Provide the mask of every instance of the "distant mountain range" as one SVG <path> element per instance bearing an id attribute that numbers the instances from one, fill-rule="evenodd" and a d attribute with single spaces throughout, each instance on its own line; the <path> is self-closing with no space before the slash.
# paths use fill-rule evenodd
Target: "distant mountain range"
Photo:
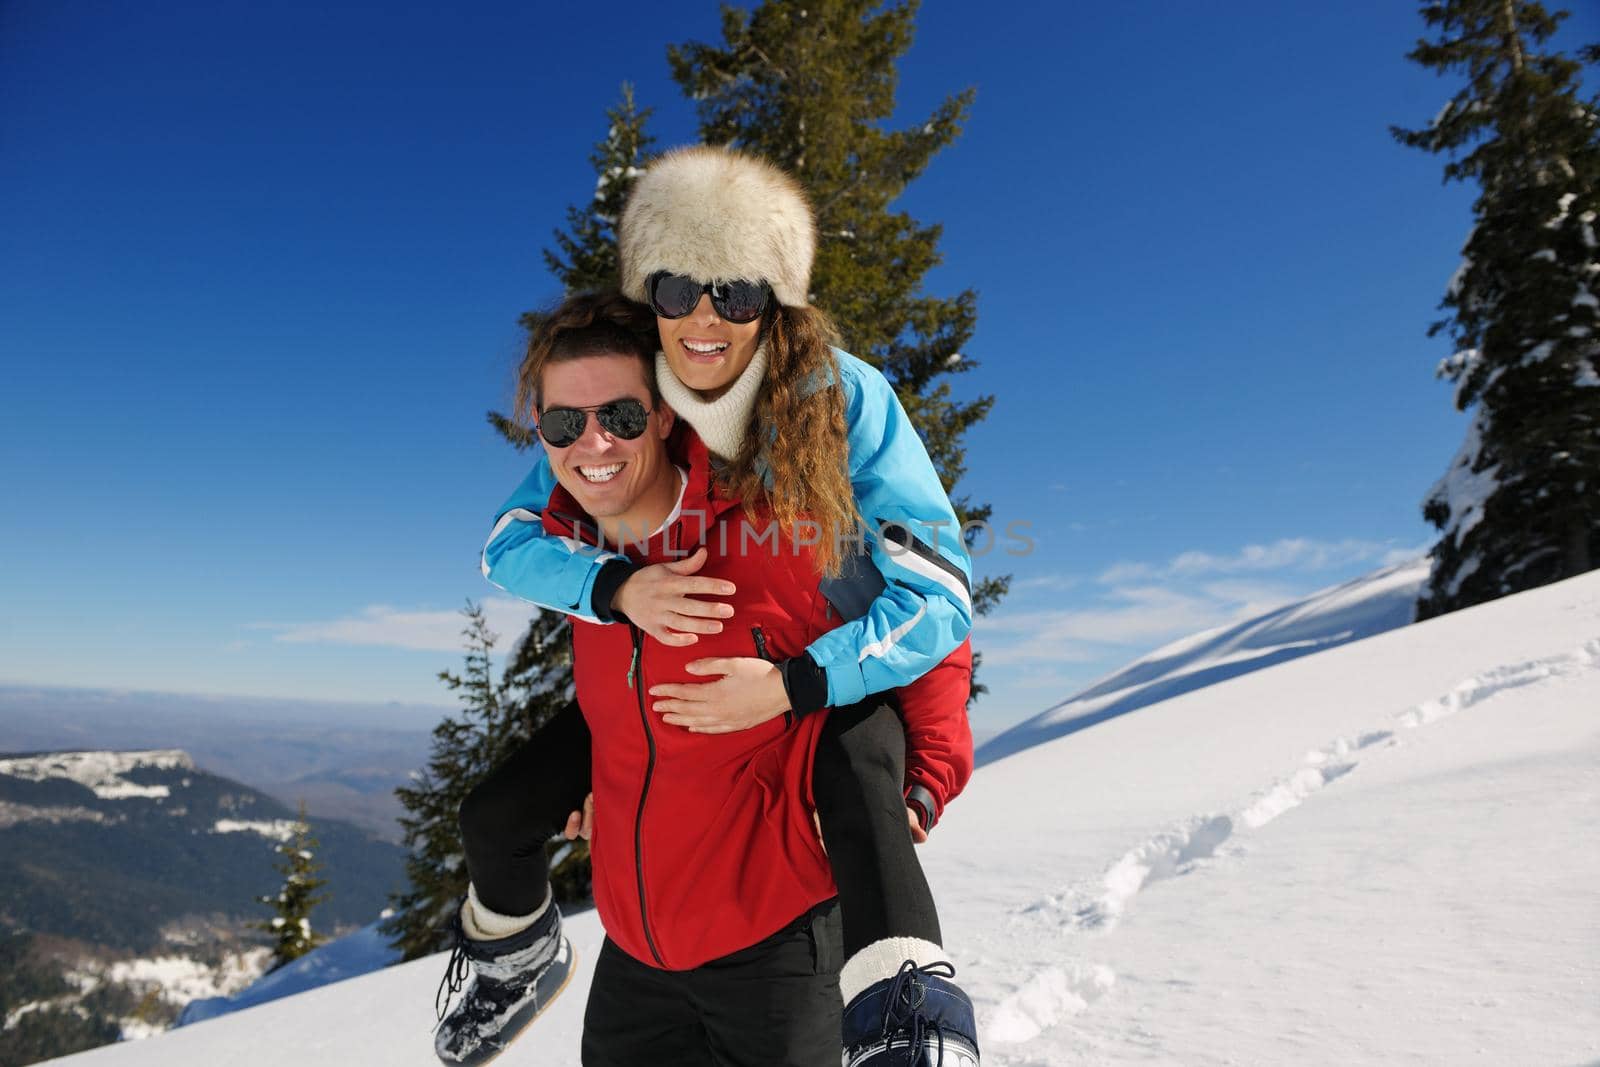
<path id="1" fill-rule="evenodd" d="M 279 888 L 274 845 L 289 833 L 296 813 L 262 791 L 199 769 L 187 752 L 170 749 L 142 751 L 77 751 L 0 756 L 0 928 L 64 937 L 137 953 L 160 945 L 167 929 L 203 924 L 226 927 L 268 915 L 256 898 Z M 355 825 L 312 817 L 311 823 L 331 897 L 314 913 L 319 929 L 368 923 L 403 880 L 403 851 Z"/>
<path id="2" fill-rule="evenodd" d="M 365 705 L 148 692 L 0 684 L 0 751 L 125 750 L 182 748 L 205 770 L 245 783 L 293 807 L 303 799 L 312 815 L 355 823 L 392 842 L 401 839 L 397 818 L 402 811 L 393 790 L 427 761 L 431 727 L 453 708 L 409 705 Z"/>

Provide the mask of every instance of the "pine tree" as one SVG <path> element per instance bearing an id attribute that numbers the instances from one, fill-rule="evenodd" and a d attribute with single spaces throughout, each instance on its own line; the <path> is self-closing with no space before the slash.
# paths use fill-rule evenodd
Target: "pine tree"
<path id="1" fill-rule="evenodd" d="M 1473 414 L 1462 449 L 1424 500 L 1423 516 L 1442 531 L 1417 617 L 1425 618 L 1588 571 L 1600 553 L 1600 388 L 1595 220 L 1600 208 L 1600 99 L 1578 99 L 1579 62 L 1540 50 L 1567 15 L 1524 0 L 1444 0 L 1423 4 L 1422 15 L 1439 39 L 1419 41 L 1407 58 L 1440 73 L 1465 72 L 1467 80 L 1426 127 L 1391 131 L 1405 145 L 1450 156 L 1444 179 L 1477 182 L 1473 229 L 1463 249 L 1464 259 L 1440 306 L 1451 314 L 1432 325 L 1430 336 L 1447 329 L 1457 353 L 1440 364 L 1439 375 L 1455 384 L 1455 406 Z"/>
<path id="2" fill-rule="evenodd" d="M 277 894 L 257 899 L 272 908 L 274 916 L 256 925 L 272 935 L 273 953 L 270 969 L 274 969 L 301 957 L 326 941 L 325 937 L 314 933 L 311 922 L 312 908 L 329 898 L 316 892 L 328 882 L 318 876 L 323 866 L 314 856 L 318 845 L 307 820 L 305 804 L 302 800 L 292 833 L 275 848 L 281 857 L 275 868 L 285 879 Z"/>
<path id="3" fill-rule="evenodd" d="M 637 107 L 631 82 L 622 84 L 620 102 L 606 112 L 609 124 L 606 138 L 594 146 L 589 158 L 598 178 L 592 200 L 586 205 L 571 205 L 567 210 L 568 232 L 554 231 L 557 250 L 546 250 L 543 257 L 550 272 L 561 281 L 567 293 L 591 291 L 617 286 L 619 272 L 615 229 L 635 180 L 649 161 L 655 139 L 645 130 L 653 109 Z"/>
<path id="4" fill-rule="evenodd" d="M 448 717 L 435 727 L 428 767 L 414 775 L 414 784 L 396 789 L 406 813 L 400 820 L 407 849 L 407 888 L 393 898 L 394 910 L 382 929 L 407 960 L 445 948 L 453 914 L 466 893 L 469 879 L 458 824 L 459 808 L 469 791 L 570 700 L 570 643 L 564 616 L 542 612 L 516 649 L 500 681 L 493 679 L 492 653 L 499 636 L 490 631 L 480 606 L 469 602 L 467 608 L 465 668 L 461 676 L 442 670 L 438 676 L 466 705 L 459 717 Z M 587 850 L 563 850 L 565 865 L 551 874 L 557 903 L 571 904 L 588 898 Z"/>
<path id="5" fill-rule="evenodd" d="M 703 141 L 733 145 L 775 161 L 802 182 L 817 209 L 820 239 L 812 286 L 812 301 L 835 318 L 848 350 L 881 369 L 891 380 L 949 492 L 965 471 L 964 432 L 989 414 L 993 396 L 957 401 L 946 378 L 979 365 L 962 353 L 976 323 L 976 294 L 969 289 L 948 298 L 923 294 L 922 279 L 942 259 L 937 246 L 943 227 L 920 223 L 891 205 L 937 154 L 960 134 L 975 94 L 970 88 L 946 98 L 925 120 L 896 131 L 884 127 L 894 110 L 898 59 L 911 47 L 916 0 L 886 6 L 867 0 L 768 0 L 751 11 L 722 7 L 722 45 L 692 43 L 668 48 L 673 78 L 697 104 Z M 972 592 L 978 613 L 989 611 L 1007 591 L 1009 575 L 980 581 Z M 964 496 L 952 499 L 961 522 L 988 521 L 991 509 Z"/>

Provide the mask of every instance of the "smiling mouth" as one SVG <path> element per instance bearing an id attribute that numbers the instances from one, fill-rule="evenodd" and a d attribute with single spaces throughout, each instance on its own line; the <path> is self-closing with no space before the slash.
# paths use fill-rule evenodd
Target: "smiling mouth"
<path id="1" fill-rule="evenodd" d="M 730 342 L 722 341 L 699 341 L 683 340 L 679 342 L 690 355 L 704 358 L 718 356 L 730 347 Z"/>
<path id="2" fill-rule="evenodd" d="M 614 463 L 600 466 L 580 466 L 576 468 L 581 477 L 590 484 L 604 484 L 614 479 L 626 464 L 620 463 Z"/>

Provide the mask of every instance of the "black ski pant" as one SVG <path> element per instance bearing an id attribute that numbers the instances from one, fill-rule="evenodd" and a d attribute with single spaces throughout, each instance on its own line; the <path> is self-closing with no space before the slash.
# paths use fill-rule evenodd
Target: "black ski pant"
<path id="1" fill-rule="evenodd" d="M 846 958 L 875 941 L 890 937 L 913 937 L 942 944 L 936 907 L 911 839 L 903 793 L 905 734 L 893 701 L 871 697 L 862 703 L 829 711 L 816 752 L 813 787 L 825 845 L 838 887 Z M 591 738 L 578 706 L 572 703 L 545 725 L 469 793 L 460 810 L 460 823 L 469 873 L 480 901 L 488 908 L 507 917 L 529 914 L 543 902 L 549 882 L 545 843 L 562 830 L 570 813 L 580 809 L 590 787 Z"/>
<path id="2" fill-rule="evenodd" d="M 600 952 L 585 1013 L 581 1063 L 590 1067 L 838 1067 L 841 1051 L 842 1008 L 837 987 L 842 955 L 838 906 L 830 900 L 754 945 L 687 971 L 669 971 L 638 962 L 606 938 Z"/>

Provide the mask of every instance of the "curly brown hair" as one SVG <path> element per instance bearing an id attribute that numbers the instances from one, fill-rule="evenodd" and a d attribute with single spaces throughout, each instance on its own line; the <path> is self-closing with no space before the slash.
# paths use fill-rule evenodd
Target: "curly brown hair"
<path id="1" fill-rule="evenodd" d="M 640 360 L 653 405 L 660 401 L 655 372 L 655 353 L 658 347 L 654 312 L 614 291 L 572 294 L 542 318 L 530 332 L 524 357 L 518 371 L 512 419 L 531 433 L 541 401 L 543 370 L 551 364 L 598 355 L 628 355 Z"/>
<path id="2" fill-rule="evenodd" d="M 841 572 L 844 545 L 859 535 L 860 521 L 849 476 L 847 427 L 839 367 L 831 349 L 837 337 L 832 321 L 819 309 L 775 305 L 763 330 L 768 360 L 765 376 L 740 452 L 719 475 L 718 484 L 751 511 L 756 501 L 764 501 L 785 537 L 790 536 L 807 519 L 821 531 L 814 555 L 820 573 L 835 577 Z"/>

